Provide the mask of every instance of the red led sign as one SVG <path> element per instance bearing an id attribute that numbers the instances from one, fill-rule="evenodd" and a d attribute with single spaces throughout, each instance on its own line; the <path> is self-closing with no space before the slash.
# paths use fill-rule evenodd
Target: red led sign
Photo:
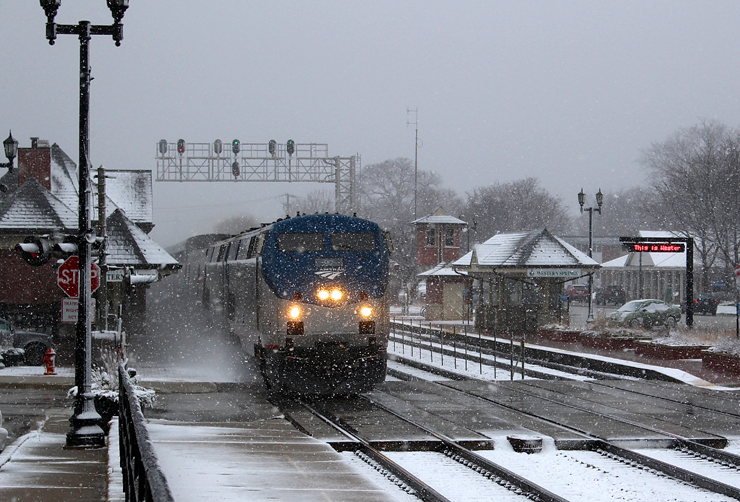
<path id="1" fill-rule="evenodd" d="M 627 250 L 630 252 L 658 252 L 673 253 L 684 252 L 685 248 L 685 244 L 681 243 L 673 244 L 675 243 L 656 243 L 642 242 L 640 243 L 626 243 Z"/>

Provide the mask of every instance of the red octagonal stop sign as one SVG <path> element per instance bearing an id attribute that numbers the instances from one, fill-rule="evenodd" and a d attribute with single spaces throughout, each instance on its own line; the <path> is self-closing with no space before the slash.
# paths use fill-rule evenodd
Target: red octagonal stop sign
<path id="1" fill-rule="evenodd" d="M 77 298 L 79 295 L 79 259 L 77 255 L 72 255 L 59 267 L 57 282 L 61 289 L 71 298 Z M 90 266 L 91 280 L 91 292 L 94 292 L 100 286 L 100 269 L 97 264 L 91 262 Z"/>

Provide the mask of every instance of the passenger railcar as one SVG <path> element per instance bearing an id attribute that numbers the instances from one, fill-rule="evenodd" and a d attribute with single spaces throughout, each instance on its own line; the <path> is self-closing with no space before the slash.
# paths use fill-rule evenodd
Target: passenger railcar
<path id="1" fill-rule="evenodd" d="M 204 305 L 228 321 L 233 332 L 238 335 L 246 352 L 256 356 L 266 385 L 303 394 L 320 395 L 354 394 L 367 391 L 385 378 L 389 324 L 388 283 L 390 243 L 388 236 L 376 223 L 355 217 L 336 214 L 296 216 L 217 242 L 208 249 L 203 296 Z"/>

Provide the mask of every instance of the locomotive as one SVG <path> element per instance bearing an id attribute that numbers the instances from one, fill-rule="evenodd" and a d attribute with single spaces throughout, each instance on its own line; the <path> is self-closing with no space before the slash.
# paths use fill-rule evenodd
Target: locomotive
<path id="1" fill-rule="evenodd" d="M 256 357 L 266 386 L 305 395 L 351 395 L 367 391 L 385 379 L 389 325 L 389 307 L 387 289 L 389 270 L 390 238 L 376 223 L 353 216 L 334 214 L 315 214 L 289 218 L 216 242 L 207 250 L 203 288 L 203 305 L 224 318 L 239 339 L 245 352 Z"/>

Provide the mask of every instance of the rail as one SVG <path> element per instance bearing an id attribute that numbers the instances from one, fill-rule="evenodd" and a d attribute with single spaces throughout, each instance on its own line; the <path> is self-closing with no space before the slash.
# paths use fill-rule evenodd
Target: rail
<path id="1" fill-rule="evenodd" d="M 126 502 L 173 502 L 174 500 L 165 477 L 159 466 L 146 428 L 142 411 L 132 383 L 125 365 L 121 363 L 118 368 L 119 386 L 119 425 L 120 463 L 123 474 L 123 485 Z"/>

